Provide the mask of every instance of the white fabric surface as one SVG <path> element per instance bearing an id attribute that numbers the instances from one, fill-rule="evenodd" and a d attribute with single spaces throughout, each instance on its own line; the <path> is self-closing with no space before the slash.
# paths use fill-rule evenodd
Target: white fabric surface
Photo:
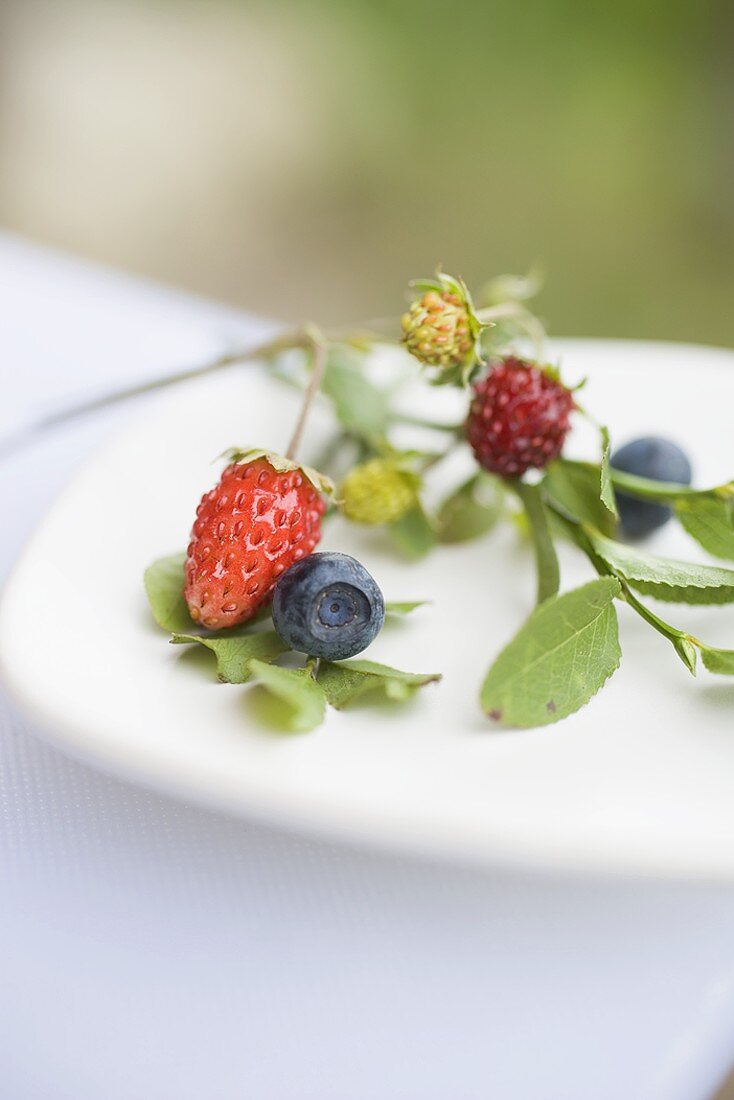
<path id="1" fill-rule="evenodd" d="M 46 747 L 0 694 L 0 1095 L 5 1100 L 456 1100 L 701 1100 L 710 1095 L 734 1053 L 734 891 L 625 882 L 575 882 L 453 868 L 328 845 L 210 814 L 102 776 Z M 0 238 L 0 433 L 67 399 L 193 362 L 254 331 L 252 322 L 220 307 L 51 254 L 11 238 Z M 76 467 L 131 409 L 126 406 L 56 430 L 0 464 L 3 524 L 0 563 L 5 572 L 43 511 Z"/>

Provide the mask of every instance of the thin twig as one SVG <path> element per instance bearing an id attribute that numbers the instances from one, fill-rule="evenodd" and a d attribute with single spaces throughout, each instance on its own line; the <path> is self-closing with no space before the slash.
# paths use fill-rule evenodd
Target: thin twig
<path id="1" fill-rule="evenodd" d="M 379 330 L 394 327 L 394 318 L 379 318 L 355 331 L 329 332 L 326 337 L 313 327 L 285 334 L 251 348 L 236 349 L 197 366 L 175 372 L 129 387 L 122 388 L 93 399 L 41 416 L 10 435 L 0 439 L 0 459 L 19 450 L 44 432 L 63 425 L 71 421 L 146 394 L 206 375 L 236 364 L 270 358 L 282 351 L 310 346 L 313 350 L 314 368 L 312 379 L 316 376 L 313 393 L 318 389 L 327 339 L 360 347 L 384 339 Z M 479 319 L 488 321 L 505 317 L 514 317 L 533 340 L 539 358 L 544 334 L 542 327 L 529 312 L 517 303 L 506 303 L 479 311 Z M 299 420 L 298 433 L 291 446 L 298 446 L 302 426 Z M 313 396 L 307 395 L 304 423 Z M 452 430 L 449 426 L 434 424 L 437 430 Z"/>
<path id="2" fill-rule="evenodd" d="M 437 421 L 430 420 L 404 413 L 394 413 L 394 420 L 398 423 L 419 427 L 427 429 L 455 434 L 459 434 L 463 431 L 465 426 L 463 421 L 459 423 L 449 424 Z"/>
<path id="3" fill-rule="evenodd" d="M 310 325 L 306 332 L 312 351 L 312 363 L 311 374 L 297 421 L 286 452 L 286 458 L 294 459 L 299 447 L 307 419 L 314 400 L 320 388 L 323 379 L 327 357 L 327 345 L 321 333 Z"/>
<path id="4" fill-rule="evenodd" d="M 311 341 L 302 332 L 285 334 L 250 348 L 231 351 L 205 363 L 111 392 L 73 406 L 50 413 L 33 421 L 10 436 L 0 440 L 0 459 L 18 450 L 35 436 L 76 419 L 102 410 L 108 407 L 190 380 L 207 375 L 236 364 L 270 358 L 279 352 L 303 346 Z"/>

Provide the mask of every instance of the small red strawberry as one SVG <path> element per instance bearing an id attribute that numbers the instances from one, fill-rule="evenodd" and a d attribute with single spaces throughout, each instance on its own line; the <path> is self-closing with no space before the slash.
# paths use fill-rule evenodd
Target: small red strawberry
<path id="1" fill-rule="evenodd" d="M 231 627 L 250 619 L 270 597 L 277 579 L 289 566 L 312 552 L 321 537 L 321 518 L 326 508 L 320 491 L 328 491 L 328 482 L 315 472 L 274 454 L 258 450 L 228 453 L 234 460 L 224 471 L 217 485 L 204 495 L 198 507 L 186 558 L 184 595 L 192 618 L 211 630 Z"/>
<path id="2" fill-rule="evenodd" d="M 532 467 L 542 468 L 560 454 L 570 425 L 570 414 L 575 406 L 572 394 L 551 370 L 545 369 L 530 361 L 510 356 L 499 361 L 485 378 L 476 383 L 467 425 L 468 438 L 479 464 L 491 472 L 506 477 L 519 477 Z"/>

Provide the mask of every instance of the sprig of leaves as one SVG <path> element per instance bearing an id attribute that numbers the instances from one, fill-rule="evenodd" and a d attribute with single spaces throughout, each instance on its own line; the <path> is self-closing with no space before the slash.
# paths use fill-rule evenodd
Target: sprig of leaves
<path id="1" fill-rule="evenodd" d="M 669 602 L 696 604 L 724 604 L 734 601 L 734 570 L 711 565 L 666 559 L 613 539 L 614 470 L 608 465 L 609 435 L 602 430 L 602 457 L 599 465 L 559 460 L 551 465 L 540 485 L 514 484 L 514 488 L 523 503 L 538 566 L 538 607 L 490 668 L 481 691 L 482 706 L 499 724 L 523 727 L 550 724 L 584 706 L 613 673 L 620 660 L 614 599 L 621 599 L 668 641 L 690 672 L 695 674 L 699 655 L 707 671 L 734 676 L 734 651 L 712 647 L 664 620 L 642 602 L 636 592 Z M 660 490 L 662 501 L 672 503 L 682 525 L 708 549 L 716 548 L 719 557 L 734 557 L 734 531 L 729 486 L 703 491 L 665 484 Z M 551 540 L 554 530 L 570 536 L 600 574 L 599 580 L 558 597 L 552 590 L 558 586 Z M 634 478 L 636 491 L 646 499 L 655 499 L 658 483 Z"/>
<path id="2" fill-rule="evenodd" d="M 644 553 L 604 536 L 589 523 L 563 512 L 550 498 L 557 524 L 586 554 L 601 576 L 613 576 L 620 583 L 620 597 L 655 630 L 667 639 L 690 672 L 696 674 L 698 655 L 708 671 L 723 675 L 734 675 L 734 651 L 710 646 L 689 633 L 668 623 L 640 601 L 633 588 L 667 601 L 700 604 L 725 603 L 732 600 L 731 588 L 734 571 L 693 563 L 675 561 Z M 718 490 L 705 491 L 690 490 L 685 494 L 692 502 L 691 511 L 708 506 L 711 496 L 722 492 Z M 655 483 L 647 482 L 642 488 L 649 498 Z M 666 495 L 672 491 L 667 485 L 663 490 Z"/>
<path id="3" fill-rule="evenodd" d="M 197 646 L 215 655 L 217 679 L 222 683 L 255 686 L 251 696 L 252 708 L 264 725 L 290 732 L 307 732 L 322 723 L 328 705 L 343 710 L 366 694 L 379 695 L 389 702 L 406 702 L 419 687 L 440 680 L 440 675 L 408 673 L 372 661 L 318 662 L 309 659 L 303 667 L 285 667 L 274 663 L 290 651 L 277 633 L 266 625 L 270 612 L 266 608 L 254 621 L 223 631 L 206 631 L 192 621 L 183 595 L 185 554 L 177 554 L 156 560 L 145 572 L 145 588 L 151 613 L 158 626 L 169 633 L 171 644 Z M 385 603 L 388 616 L 404 616 L 424 605 L 426 601 L 394 601 Z"/>
<path id="4" fill-rule="evenodd" d="M 599 462 L 555 460 L 537 483 L 507 482 L 524 506 L 520 516 L 534 547 L 537 576 L 537 607 L 493 663 L 482 687 L 482 705 L 496 723 L 523 727 L 551 724 L 585 706 L 618 667 L 620 656 L 615 600 L 622 600 L 667 641 L 694 675 L 699 661 L 709 672 L 734 676 L 734 650 L 713 647 L 665 620 L 639 597 L 697 605 L 721 605 L 734 602 L 734 570 L 718 565 L 667 559 L 620 540 L 615 493 L 669 506 L 683 529 L 712 557 L 734 562 L 734 481 L 708 489 L 652 481 L 616 470 L 610 464 L 610 432 L 601 426 Z M 461 424 L 432 424 L 395 411 L 393 387 L 377 385 L 363 356 L 376 337 L 343 337 L 330 344 L 317 332 L 323 370 L 322 394 L 331 404 L 338 428 L 329 445 L 343 459 L 345 450 L 360 463 L 376 458 L 404 461 L 415 477 L 415 505 L 395 522 L 387 522 L 402 509 L 385 509 L 385 529 L 396 549 L 415 562 L 442 544 L 448 545 L 487 536 L 505 511 L 506 485 L 480 470 L 457 486 L 433 509 L 424 480 L 429 470 L 465 441 Z M 183 555 L 159 561 L 146 572 L 146 589 L 154 618 L 176 645 L 191 645 L 213 653 L 220 681 L 253 685 L 249 695 L 267 722 L 298 732 L 320 723 L 329 705 L 341 710 L 368 695 L 400 703 L 438 676 L 407 673 L 370 661 L 294 663 L 279 637 L 264 620 L 226 631 L 207 632 L 191 621 L 182 593 Z M 491 353 L 504 353 L 516 338 L 532 339 L 542 360 L 543 327 L 525 303 L 537 289 L 537 278 L 496 280 L 485 288 L 482 308 L 476 311 L 465 284 L 439 272 L 435 280 L 414 283 L 416 289 L 450 293 L 467 307 L 475 348 L 466 361 L 425 379 L 431 383 L 467 386 Z M 586 556 L 599 578 L 560 595 L 560 572 L 554 539 L 567 536 Z M 438 429 L 448 444 L 444 450 L 397 450 L 391 431 L 398 425 L 415 430 Z M 307 328 L 297 338 L 281 339 L 258 350 L 274 357 L 289 349 L 315 350 L 314 331 Z M 387 605 L 390 616 L 405 614 L 420 605 L 417 601 Z M 331 487 L 319 474 L 304 468 L 320 491 Z M 320 373 L 313 366 L 307 393 L 315 394 Z M 451 336 L 449 329 L 435 331 L 437 345 Z M 268 455 L 273 464 L 291 461 Z M 435 362 L 424 357 L 424 368 Z"/>

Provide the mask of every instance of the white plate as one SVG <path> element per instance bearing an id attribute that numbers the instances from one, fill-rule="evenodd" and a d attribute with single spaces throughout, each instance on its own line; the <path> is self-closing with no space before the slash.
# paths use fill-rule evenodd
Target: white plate
<path id="1" fill-rule="evenodd" d="M 382 632 L 368 656 L 411 670 L 444 672 L 443 684 L 423 689 L 409 706 L 388 711 L 370 706 L 330 716 L 322 728 L 308 735 L 280 736 L 259 729 L 249 713 L 246 688 L 217 685 L 201 658 L 168 645 L 148 616 L 140 578 L 150 559 L 183 548 L 199 495 L 217 475 L 211 458 L 233 443 L 283 447 L 297 398 L 261 373 L 243 370 L 192 383 L 166 395 L 81 473 L 48 515 L 9 581 L 0 616 L 0 657 L 5 678 L 19 700 L 58 745 L 111 771 L 216 807 L 333 836 L 487 863 L 520 863 L 537 867 L 734 879 L 734 682 L 702 673 L 694 681 L 664 641 L 621 606 L 622 668 L 585 710 L 555 726 L 528 732 L 496 732 L 481 715 L 476 696 L 482 673 L 531 608 L 534 581 L 530 551 L 506 524 L 480 543 L 441 550 L 418 566 L 402 563 L 386 551 L 380 537 L 334 521 L 321 546 L 354 553 L 374 572 L 389 599 L 434 598 L 435 605 Z M 730 411 L 734 406 L 734 355 L 711 349 L 636 343 L 567 341 L 557 345 L 570 378 L 590 375 L 583 402 L 610 424 L 618 440 L 652 430 L 677 437 L 695 458 L 698 483 L 715 483 L 734 474 Z M 668 608 L 666 616 L 716 644 L 734 646 L 734 611 L 727 609 Z M 680 556 L 701 557 L 698 547 L 671 525 L 652 545 Z M 565 587 L 591 576 L 582 558 L 570 549 L 562 554 Z M 575 432 L 573 448 L 591 454 L 594 438 L 582 427 Z M 318 415 L 308 430 L 312 449 L 325 421 Z M 427 398 L 432 403 L 457 398 L 437 390 Z"/>

